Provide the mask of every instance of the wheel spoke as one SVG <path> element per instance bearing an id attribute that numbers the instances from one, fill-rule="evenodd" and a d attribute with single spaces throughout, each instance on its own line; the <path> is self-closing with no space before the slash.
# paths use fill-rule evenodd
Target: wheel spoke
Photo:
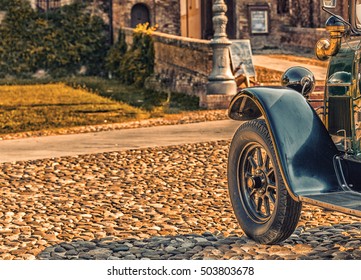
<path id="1" fill-rule="evenodd" d="M 263 201 L 262 197 L 259 197 L 257 201 L 257 206 L 256 204 L 257 208 L 256 210 L 259 214 L 260 212 L 261 214 Z"/>
<path id="2" fill-rule="evenodd" d="M 261 148 L 257 148 L 256 150 L 257 156 L 257 161 L 258 167 L 262 167 L 263 165 L 263 161 Z"/>
<path id="3" fill-rule="evenodd" d="M 251 198 L 256 194 L 257 190 L 255 189 L 253 189 L 250 193 L 250 198 Z"/>
<path id="4" fill-rule="evenodd" d="M 245 179 L 247 179 L 251 177 L 252 177 L 252 173 L 248 171 L 245 171 L 245 176 L 244 174 Z"/>
<path id="5" fill-rule="evenodd" d="M 268 190 L 268 192 L 267 196 L 271 201 L 274 205 L 276 203 L 275 190 Z"/>
<path id="6" fill-rule="evenodd" d="M 248 157 L 249 164 L 250 163 L 252 167 L 252 168 L 257 169 L 257 167 L 258 167 L 256 162 L 253 156 L 254 155 Z"/>
<path id="7" fill-rule="evenodd" d="M 258 199 L 256 195 L 255 197 L 256 191 L 252 196 L 254 196 L 254 199 L 253 197 L 252 199 L 250 195 L 250 200 L 249 199 L 250 206 L 253 208 L 251 209 L 258 211 L 256 210 L 257 208 L 257 203 Z"/>
<path id="8" fill-rule="evenodd" d="M 264 200 L 264 204 L 266 216 L 269 216 L 271 214 L 271 210 L 268 196 L 266 196 Z"/>
<path id="9" fill-rule="evenodd" d="M 266 171 L 269 171 L 270 169 L 270 156 L 269 158 L 268 154 L 266 154 L 266 158 L 264 163 L 264 167 Z"/>
<path id="10" fill-rule="evenodd" d="M 274 178 L 274 169 L 272 168 L 268 170 L 267 175 L 266 173 L 267 178 Z"/>

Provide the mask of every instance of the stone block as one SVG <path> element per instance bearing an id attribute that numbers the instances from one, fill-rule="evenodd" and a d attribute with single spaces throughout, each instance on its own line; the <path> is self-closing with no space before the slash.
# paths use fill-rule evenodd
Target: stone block
<path id="1" fill-rule="evenodd" d="M 210 109 L 208 110 L 219 109 L 226 109 L 228 108 L 231 101 L 234 96 L 235 95 L 219 95 L 216 94 L 212 95 L 202 95 L 200 99 L 200 106 L 203 108 Z"/>

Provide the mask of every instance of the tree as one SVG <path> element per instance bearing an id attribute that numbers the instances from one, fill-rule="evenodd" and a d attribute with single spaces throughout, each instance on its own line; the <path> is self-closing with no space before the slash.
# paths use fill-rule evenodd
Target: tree
<path id="1" fill-rule="evenodd" d="M 88 74 L 99 74 L 104 73 L 105 57 L 107 51 L 109 47 L 108 40 L 107 27 L 102 19 L 97 16 L 92 16 L 83 4 L 79 2 L 71 5 L 67 5 L 59 9 L 49 11 L 46 14 L 32 10 L 28 2 L 24 0 L 9 0 L 1 7 L 6 11 L 6 15 L 0 27 L 0 37 L 2 38 L 0 46 L 0 75 L 29 75 L 40 69 L 44 69 L 54 76 L 60 76 L 76 74 L 81 67 L 85 66 Z"/>

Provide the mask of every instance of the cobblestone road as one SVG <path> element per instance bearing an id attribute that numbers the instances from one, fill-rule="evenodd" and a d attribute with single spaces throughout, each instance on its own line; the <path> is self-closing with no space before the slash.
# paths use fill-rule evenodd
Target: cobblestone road
<path id="1" fill-rule="evenodd" d="M 224 259 L 361 259 L 361 219 L 305 205 L 296 231 L 288 240 L 279 245 L 268 246 L 256 244 L 244 236 L 235 219 L 228 199 L 226 179 L 226 161 L 229 141 L 136 150 L 43 160 L 0 164 L 0 259 Z"/>

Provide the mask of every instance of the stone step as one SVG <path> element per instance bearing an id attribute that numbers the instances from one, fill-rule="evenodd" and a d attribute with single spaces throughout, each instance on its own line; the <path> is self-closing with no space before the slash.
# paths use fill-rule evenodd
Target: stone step
<path id="1" fill-rule="evenodd" d="M 314 92 L 324 92 L 325 86 L 324 84 L 320 84 L 316 82 L 316 86 L 315 87 Z"/>
<path id="2" fill-rule="evenodd" d="M 323 99 L 324 93 L 323 91 L 316 91 L 318 92 L 313 92 L 310 96 L 311 99 Z"/>
<path id="3" fill-rule="evenodd" d="M 312 107 L 316 109 L 317 108 L 323 106 L 324 91 L 314 91 L 310 96 L 309 100 L 311 101 L 310 103 Z M 317 100 L 316 102 L 314 101 L 312 103 L 312 100 Z"/>

